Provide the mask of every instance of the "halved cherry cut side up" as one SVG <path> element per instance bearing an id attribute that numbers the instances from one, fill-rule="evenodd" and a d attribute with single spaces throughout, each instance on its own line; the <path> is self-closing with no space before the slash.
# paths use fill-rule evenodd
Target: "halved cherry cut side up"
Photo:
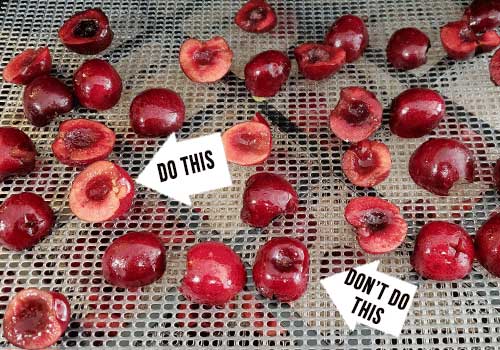
<path id="1" fill-rule="evenodd" d="M 389 150 L 387 146 L 381 142 L 364 140 L 352 145 L 345 153 L 342 159 L 342 170 L 351 183 L 357 186 L 366 187 L 371 187 L 381 183 L 389 176 L 391 167 L 391 158 Z"/>
<path id="2" fill-rule="evenodd" d="M 66 330 L 68 326 L 71 316 L 71 310 L 69 302 L 65 296 L 57 292 L 46 291 L 33 288 L 29 288 L 18 292 L 9 303 L 5 312 L 3 323 L 3 327 L 4 337 L 12 344 L 24 349 L 44 349 L 56 343 Z"/>
<path id="3" fill-rule="evenodd" d="M 403 218 L 398 207 L 388 201 L 374 197 L 359 197 L 351 200 L 346 207 L 344 214 L 347 222 L 356 228 L 357 240 L 363 250 L 370 254 L 383 254 L 394 250 L 401 245 L 405 238 L 407 233 L 407 224 Z"/>
<path id="4" fill-rule="evenodd" d="M 96 161 L 106 159 L 112 151 L 115 143 L 115 133 L 100 122 L 83 119 L 74 119 L 65 121 L 60 125 L 59 132 L 52 146 L 52 150 L 57 159 L 62 163 L 67 165 L 76 166 L 87 165 Z"/>
<path id="5" fill-rule="evenodd" d="M 227 160 L 233 163 L 245 166 L 253 165 L 263 163 L 269 157 L 272 146 L 272 135 L 269 126 L 265 123 L 258 121 L 253 121 L 263 118 L 259 113 L 252 121 L 240 123 L 230 128 L 223 134 L 222 138 Z"/>
<path id="6" fill-rule="evenodd" d="M 332 46 L 312 43 L 304 43 L 295 48 L 294 53 L 296 59 L 301 73 L 303 74 L 305 78 L 313 80 L 319 80 L 326 79 L 340 70 L 346 61 L 346 54 L 344 50 L 340 48 L 336 48 Z"/>
<path id="7" fill-rule="evenodd" d="M 473 57 L 478 46 L 476 34 L 471 29 L 466 21 L 457 21 L 448 23 L 440 29 L 440 33 L 441 41 L 444 48 L 451 58 L 459 60 L 465 60 Z"/>
<path id="8" fill-rule="evenodd" d="M 65 22 L 59 30 L 59 37 L 62 43 L 70 50 L 80 54 L 94 55 L 106 49 L 111 44 L 113 37 L 113 32 L 110 26 L 109 21 L 106 15 L 101 9 L 96 8 L 86 10 L 75 14 Z"/>
<path id="9" fill-rule="evenodd" d="M 77 217 L 84 221 L 91 222 L 102 222 L 112 220 L 122 215 L 130 209 L 134 195 L 134 184 L 132 179 L 124 169 L 117 165 L 109 161 L 98 161 L 90 165 L 77 175 L 71 187 L 69 198 L 69 204 L 72 211 Z"/>
<path id="10" fill-rule="evenodd" d="M 243 30 L 248 32 L 259 33 L 269 32 L 276 27 L 277 21 L 277 17 L 273 8 L 264 0 L 250 0 L 238 11 L 235 17 L 235 23 Z"/>
<path id="11" fill-rule="evenodd" d="M 382 106 L 374 94 L 361 87 L 349 87 L 341 89 L 340 98 L 337 105 L 330 115 L 330 127 L 333 133 L 342 140 L 350 142 L 358 142 L 368 138 L 380 127 L 382 120 Z"/>
<path id="12" fill-rule="evenodd" d="M 37 77 L 41 75 L 49 74 L 52 66 L 52 62 L 50 50 L 46 47 L 35 49 L 27 49 L 11 59 L 3 71 L 3 78 L 6 82 L 25 85 L 29 83 Z"/>
<path id="13" fill-rule="evenodd" d="M 193 38 L 185 41 L 180 48 L 179 61 L 181 68 L 186 76 L 192 81 L 202 83 L 211 83 L 219 80 L 227 74 L 231 66 L 233 53 L 224 38 L 217 36 L 205 42 Z"/>

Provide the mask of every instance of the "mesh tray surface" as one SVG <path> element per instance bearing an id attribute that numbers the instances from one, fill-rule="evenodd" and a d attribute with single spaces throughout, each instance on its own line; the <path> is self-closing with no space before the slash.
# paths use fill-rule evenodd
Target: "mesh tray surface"
<path id="1" fill-rule="evenodd" d="M 66 50 L 58 40 L 57 31 L 62 22 L 76 11 L 99 6 L 108 14 L 116 36 L 110 48 L 101 55 L 114 65 L 124 80 L 124 92 L 117 107 L 101 113 L 78 108 L 42 129 L 30 126 L 22 115 L 22 88 L 0 81 L 0 126 L 16 126 L 31 135 L 40 154 L 35 171 L 27 176 L 10 179 L 0 184 L 0 202 L 13 193 L 30 190 L 43 196 L 57 212 L 57 225 L 52 234 L 32 249 L 22 253 L 0 249 L 0 315 L 4 313 L 8 301 L 18 290 L 29 287 L 50 288 L 64 293 L 72 303 L 73 315 L 69 328 L 56 348 L 96 349 L 216 347 L 250 349 L 270 347 L 284 349 L 460 348 L 493 349 L 500 340 L 499 283 L 476 262 L 472 274 L 460 281 L 444 283 L 423 280 L 414 273 L 408 261 L 418 229 L 428 221 L 440 219 L 456 222 L 473 234 L 498 204 L 498 195 L 492 187 L 492 162 L 500 156 L 499 89 L 489 81 L 488 64 L 490 55 L 482 55 L 464 63 L 447 60 L 439 42 L 439 26 L 460 17 L 468 1 L 282 1 L 271 1 L 279 17 L 278 27 L 270 34 L 256 35 L 243 32 L 233 24 L 233 17 L 243 2 L 230 0 L 98 1 L 0 1 L 0 40 L 2 44 L 0 70 L 13 55 L 28 47 L 48 45 L 53 53 L 53 74 L 71 85 L 72 74 L 86 58 Z M 103 224 L 85 224 L 74 217 L 67 207 L 68 188 L 78 169 L 66 167 L 53 158 L 50 146 L 61 120 L 80 117 L 103 121 L 117 133 L 117 143 L 111 158 L 136 177 L 164 140 L 138 138 L 129 127 L 128 110 L 132 97 L 148 87 L 167 87 L 180 93 L 187 107 L 187 121 L 177 137 L 184 138 L 222 131 L 239 121 L 247 120 L 260 110 L 271 120 L 274 142 L 272 155 L 264 165 L 247 168 L 231 166 L 234 187 L 195 196 L 193 208 L 187 207 L 140 187 L 128 216 Z M 426 138 L 405 140 L 392 136 L 387 125 L 389 101 L 406 88 L 418 86 L 436 89 L 446 98 L 447 116 L 432 136 L 451 137 L 465 142 L 475 153 L 478 167 L 475 184 L 460 187 L 456 194 L 441 199 L 417 187 L 408 176 L 407 162 L 411 153 Z M 244 64 L 257 52 L 272 48 L 291 52 L 297 43 L 322 40 L 331 22 L 346 12 L 364 16 L 370 33 L 370 45 L 362 59 L 346 66 L 332 78 L 318 83 L 303 80 L 295 68 L 281 93 L 266 103 L 254 103 L 241 80 Z M 419 285 L 402 335 L 396 339 L 363 326 L 350 333 L 318 282 L 321 278 L 376 259 L 382 259 L 379 270 Z M 363 85 L 377 95 L 385 107 L 383 127 L 373 136 L 389 145 L 394 161 L 390 178 L 374 189 L 363 189 L 350 185 L 341 174 L 340 159 L 348 145 L 331 136 L 328 124 L 328 113 L 336 104 L 341 87 Z M 177 290 L 184 268 L 186 252 L 196 241 L 222 240 L 240 254 L 247 269 L 248 281 L 244 291 L 223 309 L 188 303 Z M 295 236 L 307 243 L 311 258 L 311 274 L 309 290 L 299 301 L 291 305 L 263 299 L 255 290 L 250 272 L 257 248 L 273 236 Z M 101 255 L 114 238 L 137 229 L 160 233 L 168 250 L 167 271 L 161 280 L 139 290 L 125 290 L 106 285 L 101 273 Z M 410 227 L 407 241 L 394 252 L 378 257 L 368 256 L 358 247 L 351 229 L 343 219 L 343 209 L 350 198 L 365 195 L 380 195 L 400 206 Z M 238 219 L 244 182 L 253 172 L 265 170 L 282 174 L 292 182 L 301 196 L 299 213 L 276 220 L 264 230 L 251 229 Z M 180 70 L 176 57 L 181 43 L 190 36 L 206 39 L 219 34 L 227 39 L 235 55 L 232 72 L 219 83 L 208 85 L 191 83 Z M 402 26 L 417 26 L 430 36 L 432 44 L 426 65 L 411 72 L 397 72 L 386 64 L 385 46 L 390 35 Z M 0 346 L 10 348 L 2 337 Z"/>

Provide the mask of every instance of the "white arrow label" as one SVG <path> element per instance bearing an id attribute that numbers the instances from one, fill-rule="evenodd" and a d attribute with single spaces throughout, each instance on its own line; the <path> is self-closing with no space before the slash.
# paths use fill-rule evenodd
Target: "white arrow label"
<path id="1" fill-rule="evenodd" d="M 201 193 L 225 187 L 231 186 L 232 182 L 220 133 L 213 134 L 186 140 L 176 143 L 176 135 L 172 133 L 135 181 L 142 185 L 181 202 L 191 207 L 190 195 Z"/>
<path id="2" fill-rule="evenodd" d="M 417 286 L 377 271 L 379 260 L 323 279 L 320 282 L 338 309 L 350 330 L 354 330 L 357 323 L 360 323 L 388 334 L 398 337 L 400 334 L 413 299 Z"/>

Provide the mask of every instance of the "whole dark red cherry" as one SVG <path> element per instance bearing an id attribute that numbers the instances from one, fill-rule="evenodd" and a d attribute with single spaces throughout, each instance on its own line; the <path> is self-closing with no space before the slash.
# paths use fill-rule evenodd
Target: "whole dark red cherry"
<path id="1" fill-rule="evenodd" d="M 410 261 L 418 274 L 426 278 L 442 281 L 449 281 L 463 278 L 471 272 L 474 258 L 474 244 L 472 239 L 468 233 L 461 227 L 455 224 L 442 221 L 437 221 L 426 224 L 422 227 L 416 239 L 414 251 Z"/>
<path id="2" fill-rule="evenodd" d="M 102 110 L 110 109 L 117 104 L 120 98 L 122 90 L 122 81 L 120 76 L 110 63 L 101 59 L 92 59 L 84 62 L 75 73 L 73 78 L 73 82 L 76 96 L 81 104 L 89 109 Z"/>
<path id="3" fill-rule="evenodd" d="M 73 95 L 70 89 L 64 83 L 57 79 L 47 75 L 36 78 L 30 83 L 26 87 L 23 94 L 23 105 L 25 117 L 34 125 L 40 127 L 48 124 L 59 115 L 69 112 L 73 109 Z"/>
<path id="4" fill-rule="evenodd" d="M 29 136 L 19 129 L 12 127 L 0 127 L 0 181 L 2 181 L 8 177 L 18 175 L 25 175 L 34 170 L 37 152 L 33 143 Z"/>
<path id="5" fill-rule="evenodd" d="M 59 30 L 59 37 L 62 43 L 70 50 L 80 54 L 94 55 L 106 49 L 111 43 L 113 38 L 113 34 L 107 17 L 101 9 L 95 8 L 79 12 L 75 14 L 64 23 Z"/>
<path id="6" fill-rule="evenodd" d="M 52 66 L 52 60 L 49 48 L 47 47 L 42 47 L 37 49 L 27 49 L 22 52 L 11 59 L 3 71 L 3 78 L 6 82 L 25 85 L 29 83 L 37 77 L 42 75 L 49 74 Z"/>
<path id="7" fill-rule="evenodd" d="M 427 140 L 415 150 L 410 159 L 409 164 L 409 172 L 411 177 L 417 185 L 427 190 L 432 193 L 442 196 L 447 196 L 450 190 L 457 181 L 463 179 L 470 183 L 473 183 L 475 165 L 473 153 L 462 143 L 453 139 L 441 138 Z"/>
<path id="8" fill-rule="evenodd" d="M 245 191 L 243 197 L 243 206 L 240 214 L 242 221 L 254 227 L 265 227 L 274 219 L 283 214 L 292 214 L 296 212 L 298 208 L 298 197 L 296 192 L 289 182 L 282 177 L 272 173 L 263 172 L 252 175 L 247 181 Z"/>
<path id="9" fill-rule="evenodd" d="M 489 218 L 480 228 L 477 232 L 475 238 L 475 246 L 478 259 L 482 266 L 486 268 L 491 273 L 497 277 L 500 277 L 500 213 L 496 213 Z"/>
<path id="10" fill-rule="evenodd" d="M 424 88 L 413 88 L 404 91 L 394 99 L 391 109 L 390 128 L 393 133 L 404 138 L 417 138 L 429 134 L 439 123 L 444 117 L 446 108 L 444 99 L 439 93 L 433 90 Z"/>
<path id="11" fill-rule="evenodd" d="M 3 335 L 10 343 L 20 348 L 27 349 L 45 349 L 56 343 L 67 329 L 71 318 L 71 307 L 66 297 L 61 293 L 33 288 L 28 288 L 17 293 L 11 300 L 8 305 L 3 318 Z"/>
<path id="12" fill-rule="evenodd" d="M 134 288 L 147 285 L 161 278 L 165 271 L 166 265 L 166 250 L 161 241 L 155 234 L 147 232 L 130 232 L 114 240 L 104 253 L 102 260 L 103 275 L 107 282 L 119 287 L 126 288 Z"/>
<path id="13" fill-rule="evenodd" d="M 397 30 L 390 38 L 386 49 L 387 59 L 396 69 L 408 70 L 416 68 L 426 63 L 427 59 L 427 52 L 431 46 L 428 36 L 417 28 L 408 27 Z"/>
<path id="14" fill-rule="evenodd" d="M 10 195 L 0 206 L 0 243 L 9 249 L 14 250 L 21 250 L 30 248 L 51 232 L 55 222 L 55 217 L 51 208 L 43 198 L 33 193 L 26 192 Z"/>
<path id="15" fill-rule="evenodd" d="M 185 117 L 185 106 L 180 96 L 170 89 L 158 88 L 154 88 L 142 92 L 134 98 L 130 107 L 129 115 L 132 127 L 136 133 L 140 135 L 157 137 L 162 136 L 166 136 L 178 130 L 182 127 Z"/>
<path id="16" fill-rule="evenodd" d="M 263 98 L 275 96 L 288 78 L 291 68 L 291 63 L 288 57 L 283 52 L 274 50 L 270 50 L 259 53 L 255 56 L 246 64 L 244 72 L 245 76 L 245 83 L 248 90 L 255 98 Z"/>
<path id="17" fill-rule="evenodd" d="M 215 242 L 203 242 L 195 245 L 188 251 L 187 256 L 186 271 L 179 289 L 182 294 L 189 300 L 196 303 L 211 305 L 223 305 L 235 297 L 237 293 L 242 290 L 246 282 L 246 272 L 243 264 L 239 256 L 229 247 L 223 243 Z"/>
<path id="18" fill-rule="evenodd" d="M 346 53 L 346 62 L 354 62 L 364 53 L 369 41 L 369 37 L 367 29 L 362 19 L 353 15 L 344 15 L 337 19 L 330 29 L 325 39 L 325 44 L 344 49 Z"/>
<path id="19" fill-rule="evenodd" d="M 302 296 L 307 288 L 309 276 L 309 254 L 305 245 L 297 239 L 286 237 L 273 238 L 262 246 L 257 253 L 253 269 L 253 280 L 258 291 L 267 298 L 272 299 L 274 298 L 282 302 L 287 302 L 296 300 Z"/>

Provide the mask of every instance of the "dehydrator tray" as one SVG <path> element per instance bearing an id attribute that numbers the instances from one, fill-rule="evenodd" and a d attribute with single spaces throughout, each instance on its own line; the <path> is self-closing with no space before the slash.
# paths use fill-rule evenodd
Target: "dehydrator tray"
<path id="1" fill-rule="evenodd" d="M 51 235 L 25 253 L 0 249 L 0 313 L 2 317 L 9 299 L 22 288 L 33 287 L 57 290 L 68 296 L 74 313 L 69 328 L 55 349 L 199 348 L 352 349 L 394 348 L 399 349 L 495 349 L 500 339 L 500 280 L 487 273 L 476 261 L 471 275 L 457 282 L 432 282 L 418 277 L 409 263 L 415 235 L 424 223 L 438 219 L 459 223 L 472 234 L 498 206 L 499 196 L 492 187 L 492 164 L 500 155 L 500 89 L 490 82 L 488 71 L 489 53 L 461 63 L 447 59 L 439 41 L 439 27 L 460 17 L 468 1 L 410 1 L 294 1 L 272 0 L 280 23 L 272 33 L 261 35 L 247 34 L 234 25 L 233 18 L 243 1 L 222 0 L 110 1 L 5 0 L 0 2 L 1 70 L 12 56 L 28 47 L 48 45 L 53 53 L 53 74 L 70 84 L 73 72 L 87 57 L 70 52 L 57 40 L 58 27 L 74 13 L 91 7 L 101 7 L 110 19 L 115 35 L 112 45 L 101 56 L 110 61 L 123 78 L 124 90 L 118 106 L 101 113 L 78 108 L 41 129 L 30 126 L 22 114 L 21 87 L 0 81 L 0 126 L 17 126 L 32 137 L 40 154 L 35 171 L 26 176 L 8 179 L 0 184 L 0 202 L 13 193 L 30 190 L 44 197 L 57 212 L 57 224 Z M 189 138 L 222 131 L 260 111 L 271 120 L 274 144 L 271 156 L 264 165 L 252 167 L 230 166 L 234 186 L 194 196 L 191 208 L 139 186 L 131 211 L 118 220 L 102 224 L 86 224 L 73 216 L 68 207 L 67 192 L 77 169 L 61 165 L 53 156 L 50 146 L 62 119 L 81 117 L 102 121 L 117 133 L 117 142 L 111 158 L 136 177 L 165 140 L 138 138 L 129 127 L 128 110 L 132 97 L 148 87 L 167 87 L 181 94 L 187 108 L 187 119 L 177 138 Z M 305 80 L 294 70 L 280 94 L 264 103 L 253 102 L 241 78 L 244 65 L 254 54 L 270 48 L 292 52 L 297 43 L 322 40 L 332 21 L 349 12 L 365 18 L 370 34 L 370 45 L 363 57 L 331 78 L 318 83 Z M 319 284 L 321 278 L 380 258 L 379 270 L 419 286 L 400 338 L 396 338 L 360 325 L 351 333 Z M 337 101 L 341 87 L 360 85 L 374 92 L 385 107 L 383 127 L 372 137 L 388 144 L 394 161 L 389 179 L 372 189 L 361 189 L 348 183 L 342 173 L 339 160 L 348 146 L 331 135 L 327 116 Z M 230 303 L 222 308 L 189 304 L 177 290 L 184 269 L 186 250 L 198 241 L 217 240 L 228 244 L 242 257 L 249 277 L 245 289 Z M 271 237 L 286 235 L 300 238 L 308 245 L 311 261 L 309 290 L 299 301 L 289 304 L 266 300 L 256 292 L 251 276 L 251 268 L 257 249 Z M 474 184 L 462 186 L 450 197 L 437 197 L 416 186 L 408 175 L 407 164 L 411 152 L 427 138 L 438 135 L 459 139 L 473 149 L 478 165 Z M 125 232 L 151 230 L 163 236 L 167 249 L 167 271 L 162 279 L 138 290 L 124 290 L 105 283 L 101 271 L 101 255 L 112 240 Z M 358 247 L 351 227 L 344 221 L 343 210 L 349 198 L 373 194 L 388 199 L 400 207 L 409 226 L 408 238 L 396 251 L 380 256 L 369 256 Z M 252 173 L 265 170 L 282 174 L 296 187 L 300 197 L 300 210 L 294 215 L 279 218 L 262 231 L 243 224 L 239 218 L 244 182 Z M 446 99 L 447 116 L 431 136 L 419 139 L 401 139 L 391 134 L 386 123 L 391 99 L 408 87 L 427 87 L 438 90 Z M 216 35 L 224 36 L 235 53 L 231 74 L 216 84 L 194 84 L 181 73 L 177 58 L 180 45 L 188 37 L 208 39 Z M 416 26 L 429 35 L 432 44 L 426 65 L 409 72 L 397 71 L 387 65 L 385 54 L 386 41 L 395 30 L 405 26 Z M 2 336 L 0 348 L 12 348 Z"/>

